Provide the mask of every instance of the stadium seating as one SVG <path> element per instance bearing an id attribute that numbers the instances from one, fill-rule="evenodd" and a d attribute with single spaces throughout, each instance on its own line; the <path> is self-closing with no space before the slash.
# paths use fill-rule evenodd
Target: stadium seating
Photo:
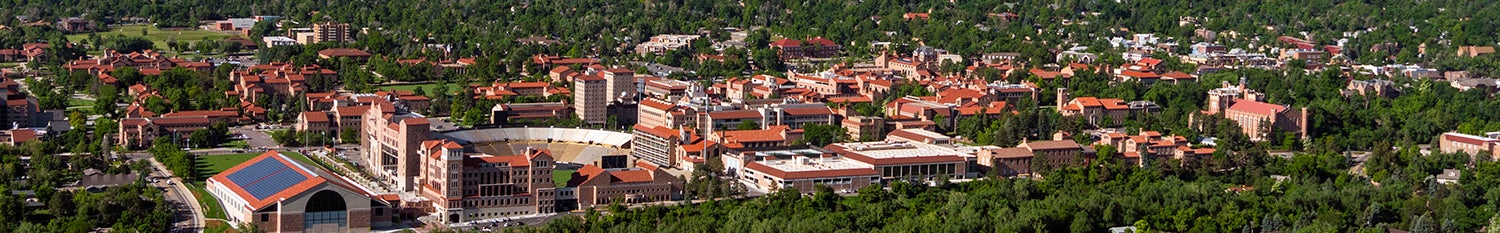
<path id="1" fill-rule="evenodd" d="M 632 134 L 628 133 L 601 130 L 566 128 L 549 128 L 534 127 L 530 128 L 494 128 L 452 131 L 443 133 L 448 138 L 458 140 L 466 143 L 474 149 L 482 153 L 500 155 L 509 155 L 525 153 L 527 147 L 550 150 L 558 161 L 588 164 L 599 160 L 603 155 L 620 154 L 628 154 L 629 150 L 625 149 L 632 138 Z"/>

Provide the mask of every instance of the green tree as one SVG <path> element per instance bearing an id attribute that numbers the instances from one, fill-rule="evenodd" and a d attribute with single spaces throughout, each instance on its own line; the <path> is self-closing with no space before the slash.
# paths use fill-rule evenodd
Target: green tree
<path id="1" fill-rule="evenodd" d="M 735 129 L 738 130 L 757 130 L 761 129 L 760 125 L 758 122 L 751 120 L 743 120 L 737 125 Z"/>
<path id="2" fill-rule="evenodd" d="M 354 143 L 356 144 L 360 142 L 359 134 L 359 130 L 354 128 L 348 128 L 343 130 L 340 134 L 341 143 Z"/>
<path id="3" fill-rule="evenodd" d="M 814 124 L 806 124 L 804 127 L 804 134 L 803 138 L 794 143 L 799 144 L 807 144 L 819 147 L 825 146 L 829 144 L 848 141 L 849 140 L 849 136 L 845 128 L 836 125 Z"/>

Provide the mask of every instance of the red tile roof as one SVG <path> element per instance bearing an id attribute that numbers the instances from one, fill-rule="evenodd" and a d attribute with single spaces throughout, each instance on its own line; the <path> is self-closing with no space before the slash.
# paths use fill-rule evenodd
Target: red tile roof
<path id="1" fill-rule="evenodd" d="M 403 118 L 402 122 L 409 125 L 426 125 L 430 124 L 430 121 L 426 118 L 421 117 L 417 117 L 415 118 Z"/>
<path id="2" fill-rule="evenodd" d="M 708 113 L 709 117 L 716 119 L 742 119 L 761 118 L 760 112 L 751 110 L 732 110 L 730 111 L 717 111 Z"/>
<path id="3" fill-rule="evenodd" d="M 302 113 L 302 118 L 306 119 L 307 122 L 311 122 L 324 123 L 331 122 L 329 118 L 327 113 L 322 111 L 311 111 Z"/>
<path id="4" fill-rule="evenodd" d="M 1163 77 L 1175 79 L 1195 79 L 1196 77 L 1186 73 L 1178 71 L 1173 71 L 1168 73 L 1160 75 Z"/>
<path id="5" fill-rule="evenodd" d="M 838 44 L 828 39 L 821 37 L 816 37 L 805 40 L 807 41 L 805 42 L 811 44 L 816 44 L 827 47 L 830 46 L 838 46 Z"/>
<path id="6" fill-rule="evenodd" d="M 1234 111 L 1240 111 L 1268 117 L 1274 117 L 1276 114 L 1285 110 L 1284 106 L 1277 105 L 1255 101 L 1243 100 L 1241 101 L 1237 101 L 1231 106 L 1229 110 Z"/>
<path id="7" fill-rule="evenodd" d="M 367 57 L 372 56 L 371 54 L 362 50 L 350 48 L 331 48 L 329 49 L 325 49 L 318 52 L 319 56 L 320 55 L 331 57 Z"/>
<path id="8" fill-rule="evenodd" d="M 333 110 L 338 114 L 339 117 L 355 117 L 363 115 L 366 112 L 370 110 L 370 106 L 366 105 L 362 105 L 358 106 L 347 106 L 337 107 Z"/>
<path id="9" fill-rule="evenodd" d="M 713 133 L 718 134 L 724 143 L 735 143 L 758 142 L 782 142 L 786 140 L 786 138 L 783 133 L 788 129 L 784 126 L 773 126 L 768 129 L 756 130 L 735 130 L 717 131 Z"/>
<path id="10" fill-rule="evenodd" d="M 998 148 L 990 150 L 993 157 L 998 158 L 1027 158 L 1034 157 L 1034 153 L 1026 148 L 1013 147 L 1011 148 Z"/>
<path id="11" fill-rule="evenodd" d="M 37 131 L 29 129 L 17 129 L 15 130 L 11 130 L 11 143 L 16 144 L 27 142 L 37 139 Z"/>
<path id="12" fill-rule="evenodd" d="M 1454 133 L 1450 132 L 1442 135 L 1445 140 L 1474 145 L 1484 145 L 1489 143 L 1493 143 L 1500 142 L 1500 140 L 1470 135 L 1458 133 Z"/>
<path id="13" fill-rule="evenodd" d="M 677 131 L 664 127 L 660 126 L 652 127 L 646 127 L 643 125 L 638 124 L 633 127 L 635 131 L 641 132 L 663 138 L 673 138 L 678 137 Z"/>
<path id="14" fill-rule="evenodd" d="M 615 171 L 609 171 L 608 173 L 611 179 L 612 183 L 631 183 L 650 182 L 654 181 L 651 171 L 647 170 L 619 170 Z"/>
<path id="15" fill-rule="evenodd" d="M 1123 70 L 1120 75 L 1140 79 L 1155 79 L 1160 77 L 1160 75 L 1154 73 L 1131 70 Z"/>
<path id="16" fill-rule="evenodd" d="M 520 88 L 543 88 L 550 87 L 550 83 L 544 82 L 513 82 L 511 83 L 507 83 L 506 86 L 513 89 Z"/>
<path id="17" fill-rule="evenodd" d="M 671 104 L 664 101 L 659 100 L 652 98 L 645 98 L 639 103 L 643 106 L 649 107 L 655 109 L 664 110 L 668 110 L 675 106 Z"/>
<path id="18" fill-rule="evenodd" d="M 1162 61 L 1163 60 L 1152 58 L 1145 58 L 1141 60 L 1137 63 L 1139 64 L 1150 67 L 1154 67 L 1161 63 Z"/>
<path id="19" fill-rule="evenodd" d="M 801 46 L 802 42 L 803 41 L 791 39 L 782 39 L 770 43 L 771 46 L 782 47 L 794 47 Z"/>
<path id="20" fill-rule="evenodd" d="M 808 107 L 806 108 L 788 108 L 782 109 L 786 114 L 796 116 L 802 116 L 825 115 L 833 115 L 834 113 L 832 109 L 825 107 Z"/>
<path id="21" fill-rule="evenodd" d="M 1056 140 L 1054 141 L 1051 140 L 1047 141 L 1032 141 L 1025 144 L 1026 147 L 1035 150 L 1067 149 L 1082 149 L 1081 145 L 1073 141 L 1069 140 Z"/>

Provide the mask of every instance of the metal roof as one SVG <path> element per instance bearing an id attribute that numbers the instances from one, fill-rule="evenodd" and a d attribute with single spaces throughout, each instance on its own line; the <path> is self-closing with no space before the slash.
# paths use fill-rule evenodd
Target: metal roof
<path id="1" fill-rule="evenodd" d="M 279 192 L 287 189 L 308 179 L 309 177 L 291 167 L 286 164 L 274 159 L 263 159 L 247 167 L 227 176 L 230 182 L 237 184 L 248 193 L 257 199 L 264 199 Z"/>

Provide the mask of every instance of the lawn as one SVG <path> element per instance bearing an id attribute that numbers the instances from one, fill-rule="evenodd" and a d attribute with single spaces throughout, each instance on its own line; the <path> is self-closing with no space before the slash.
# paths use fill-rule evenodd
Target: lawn
<path id="1" fill-rule="evenodd" d="M 95 100 L 91 100 L 78 98 L 71 98 L 68 102 L 68 106 L 71 107 L 93 107 L 96 101 Z"/>
<path id="2" fill-rule="evenodd" d="M 553 170 L 553 180 L 555 184 L 558 188 L 566 187 L 568 183 L 571 179 L 576 170 Z"/>
<path id="3" fill-rule="evenodd" d="M 75 98 L 70 98 L 67 103 L 68 103 L 68 107 L 66 107 L 66 110 L 82 112 L 85 116 L 86 115 L 92 114 L 95 101 L 94 100 L 90 100 Z"/>
<path id="4" fill-rule="evenodd" d="M 205 185 L 203 181 L 194 181 L 185 186 L 192 192 L 192 194 L 199 203 L 204 212 L 205 218 L 214 219 L 224 219 L 226 218 L 224 210 L 215 198 L 210 195 L 203 187 Z"/>
<path id="5" fill-rule="evenodd" d="M 322 169 L 332 171 L 331 169 L 325 166 L 319 161 L 315 161 L 306 155 L 293 151 L 281 151 L 282 154 L 287 156 L 292 159 L 296 160 L 305 164 L 309 164 L 313 165 L 318 166 Z"/>
<path id="6" fill-rule="evenodd" d="M 221 145 L 222 147 L 233 148 L 239 148 L 244 149 L 249 148 L 249 143 L 245 140 L 235 140 L 228 142 Z"/>
<path id="7" fill-rule="evenodd" d="M 206 179 L 223 171 L 233 167 L 260 155 L 262 153 L 244 153 L 240 154 L 218 155 L 204 155 L 198 157 L 198 166 L 202 176 L 198 181 Z M 294 151 L 279 151 L 284 155 L 303 163 L 316 165 L 321 167 L 322 165 L 314 161 L 305 155 Z"/>
<path id="8" fill-rule="evenodd" d="M 121 27 L 111 27 L 110 31 L 96 33 L 103 38 L 107 38 L 119 35 L 134 37 L 143 37 L 153 42 L 155 47 L 159 50 L 163 50 L 169 48 L 166 42 L 168 38 L 175 38 L 176 41 L 183 42 L 196 42 L 205 39 L 218 40 L 234 36 L 228 33 L 211 31 L 194 28 L 187 30 L 179 30 L 165 31 L 149 25 L 130 25 Z M 69 41 L 78 42 L 89 37 L 87 33 L 73 34 L 66 36 Z M 142 36 L 142 29 L 146 29 L 146 34 Z"/>
<path id="9" fill-rule="evenodd" d="M 240 154 L 218 155 L 207 155 L 199 156 L 197 161 L 201 176 L 200 179 L 195 179 L 195 182 L 197 182 L 217 174 L 242 163 L 261 154 L 259 153 L 244 153 Z"/>
<path id="10" fill-rule="evenodd" d="M 412 84 L 390 85 L 383 85 L 375 86 L 374 89 L 381 90 L 392 90 L 411 91 L 419 87 L 423 88 L 427 93 L 432 93 L 438 89 L 438 84 L 434 83 L 429 83 L 425 84 Z M 457 92 L 461 91 L 462 86 L 459 84 L 449 84 L 449 93 Z"/>
<path id="11" fill-rule="evenodd" d="M 205 223 L 206 226 L 204 227 L 203 232 L 208 233 L 233 233 L 238 232 L 227 223 L 223 221 L 219 220 L 206 220 Z"/>

